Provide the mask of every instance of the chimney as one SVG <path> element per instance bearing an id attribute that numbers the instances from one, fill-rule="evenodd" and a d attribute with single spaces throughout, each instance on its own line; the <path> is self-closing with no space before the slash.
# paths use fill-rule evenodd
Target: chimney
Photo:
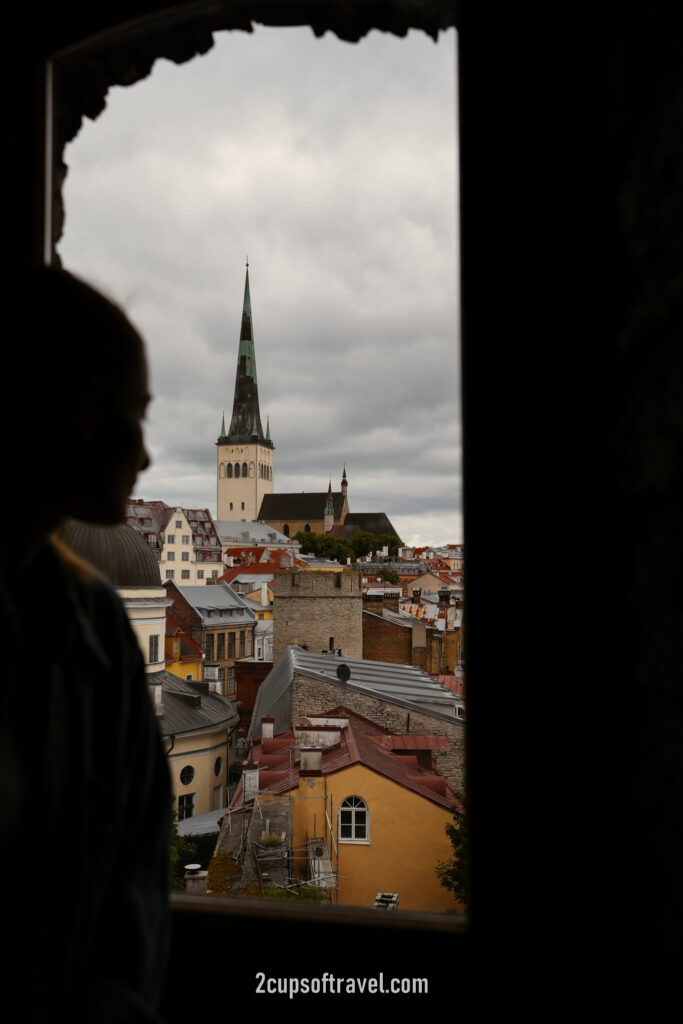
<path id="1" fill-rule="evenodd" d="M 274 716 L 262 716 L 261 721 L 261 739 L 272 739 L 274 732 Z"/>
<path id="2" fill-rule="evenodd" d="M 259 761 L 243 761 L 243 776 L 242 774 L 244 797 L 245 801 L 250 801 L 258 795 L 259 787 Z"/>
<path id="3" fill-rule="evenodd" d="M 322 746 L 302 746 L 300 749 L 301 758 L 299 772 L 300 776 L 317 776 L 322 774 Z"/>
<path id="4" fill-rule="evenodd" d="M 419 603 L 421 595 L 421 587 L 412 587 L 412 598 L 415 603 Z"/>
<path id="5" fill-rule="evenodd" d="M 268 600 L 267 583 L 263 582 L 261 585 L 261 605 L 265 607 L 268 606 Z"/>

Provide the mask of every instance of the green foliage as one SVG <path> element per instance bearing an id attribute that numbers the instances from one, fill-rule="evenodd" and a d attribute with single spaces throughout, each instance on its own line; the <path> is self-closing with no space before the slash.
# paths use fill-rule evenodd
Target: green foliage
<path id="1" fill-rule="evenodd" d="M 467 824 L 465 814 L 455 809 L 453 813 L 453 823 L 447 823 L 445 829 L 453 849 L 453 859 L 449 861 L 442 861 L 438 862 L 435 870 L 442 886 L 451 892 L 454 896 L 464 907 L 467 901 Z M 462 795 L 457 793 L 460 802 L 464 803 Z"/>
<path id="2" fill-rule="evenodd" d="M 185 863 L 197 863 L 198 850 L 194 841 L 188 837 L 179 836 L 177 825 L 177 813 L 174 811 L 171 824 L 170 851 L 170 891 L 175 892 L 185 892 L 184 869 Z"/>
<path id="3" fill-rule="evenodd" d="M 295 889 L 282 889 L 274 887 L 265 887 L 263 891 L 263 898 L 274 900 L 291 901 L 314 902 L 318 903 L 327 902 L 328 897 L 325 891 L 311 884 L 298 885 Z"/>
<path id="4" fill-rule="evenodd" d="M 352 539 L 331 537 L 328 533 L 321 535 L 313 533 L 299 532 L 295 538 L 300 544 L 302 554 L 312 554 L 318 557 L 337 561 L 341 564 L 346 564 L 348 558 L 355 562 L 357 558 L 387 546 L 391 557 L 395 557 L 402 542 L 395 537 L 385 534 L 376 536 L 366 531 L 359 531 Z"/>

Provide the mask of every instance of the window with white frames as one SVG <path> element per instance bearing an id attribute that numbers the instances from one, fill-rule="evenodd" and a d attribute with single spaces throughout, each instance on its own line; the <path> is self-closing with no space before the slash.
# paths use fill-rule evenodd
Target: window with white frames
<path id="1" fill-rule="evenodd" d="M 342 801 L 339 811 L 339 842 L 347 843 L 370 844 L 370 819 L 369 812 L 366 802 L 358 796 L 349 796 Z"/>
<path id="2" fill-rule="evenodd" d="M 171 535 L 167 535 L 166 539 L 166 543 L 169 544 L 174 544 L 175 542 L 175 536 L 176 535 L 172 534 Z"/>
<path id="3" fill-rule="evenodd" d="M 176 529 L 181 529 L 183 524 L 182 525 L 182 520 L 176 520 L 175 523 Z"/>
<path id="4" fill-rule="evenodd" d="M 169 580 L 170 580 L 174 579 L 174 570 L 172 569 L 166 569 L 165 572 L 165 578 Z"/>

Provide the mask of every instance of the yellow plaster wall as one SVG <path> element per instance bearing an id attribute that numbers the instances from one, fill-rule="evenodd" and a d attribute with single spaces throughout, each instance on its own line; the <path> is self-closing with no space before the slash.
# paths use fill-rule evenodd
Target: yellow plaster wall
<path id="1" fill-rule="evenodd" d="M 293 815 L 295 843 L 304 842 L 306 830 L 313 834 L 313 814 L 317 815 L 318 834 L 322 820 L 324 802 L 322 795 L 326 786 L 329 812 L 331 798 L 331 815 L 339 856 L 339 904 L 371 907 L 379 891 L 399 893 L 399 909 L 438 911 L 458 909 L 458 905 L 449 892 L 441 886 L 435 872 L 437 861 L 451 859 L 453 851 L 445 831 L 445 825 L 453 821 L 451 812 L 361 765 L 356 765 L 340 772 L 317 778 L 302 778 L 294 797 L 320 795 L 320 799 L 295 800 Z M 359 796 L 367 803 L 370 819 L 370 844 L 338 843 L 338 812 L 341 801 L 350 796 Z"/>
<path id="2" fill-rule="evenodd" d="M 213 797 L 214 787 L 222 784 L 224 801 L 227 776 L 228 751 L 227 746 L 227 730 L 218 730 L 212 733 L 204 733 L 188 737 L 177 737 L 173 748 L 168 757 L 175 809 L 178 805 L 178 796 L 191 793 L 195 793 L 194 811 L 195 815 L 206 813 L 213 809 Z M 180 781 L 180 774 L 185 765 L 190 765 L 196 770 L 191 784 L 185 785 Z M 214 775 L 214 762 L 219 755 L 222 759 L 222 767 L 219 776 Z"/>

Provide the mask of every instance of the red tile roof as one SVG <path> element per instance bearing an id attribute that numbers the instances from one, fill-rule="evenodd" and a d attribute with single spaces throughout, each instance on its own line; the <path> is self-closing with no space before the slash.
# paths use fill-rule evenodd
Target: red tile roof
<path id="1" fill-rule="evenodd" d="M 340 729 L 339 742 L 322 750 L 322 771 L 324 775 L 335 773 L 356 764 L 361 764 L 407 789 L 446 808 L 462 807 L 449 783 L 436 768 L 424 768 L 417 763 L 417 758 L 393 752 L 397 750 L 447 750 L 447 737 L 410 735 L 398 736 L 342 706 L 326 712 L 322 715 L 311 716 L 311 728 L 315 730 L 317 720 L 324 718 L 345 718 L 349 723 Z M 296 740 L 292 729 L 269 740 L 257 741 L 249 751 L 248 760 L 259 761 L 259 792 L 281 794 L 299 786 L 299 762 L 290 763 L 290 749 Z M 240 780 L 230 806 L 238 811 L 242 804 L 242 781 Z"/>

